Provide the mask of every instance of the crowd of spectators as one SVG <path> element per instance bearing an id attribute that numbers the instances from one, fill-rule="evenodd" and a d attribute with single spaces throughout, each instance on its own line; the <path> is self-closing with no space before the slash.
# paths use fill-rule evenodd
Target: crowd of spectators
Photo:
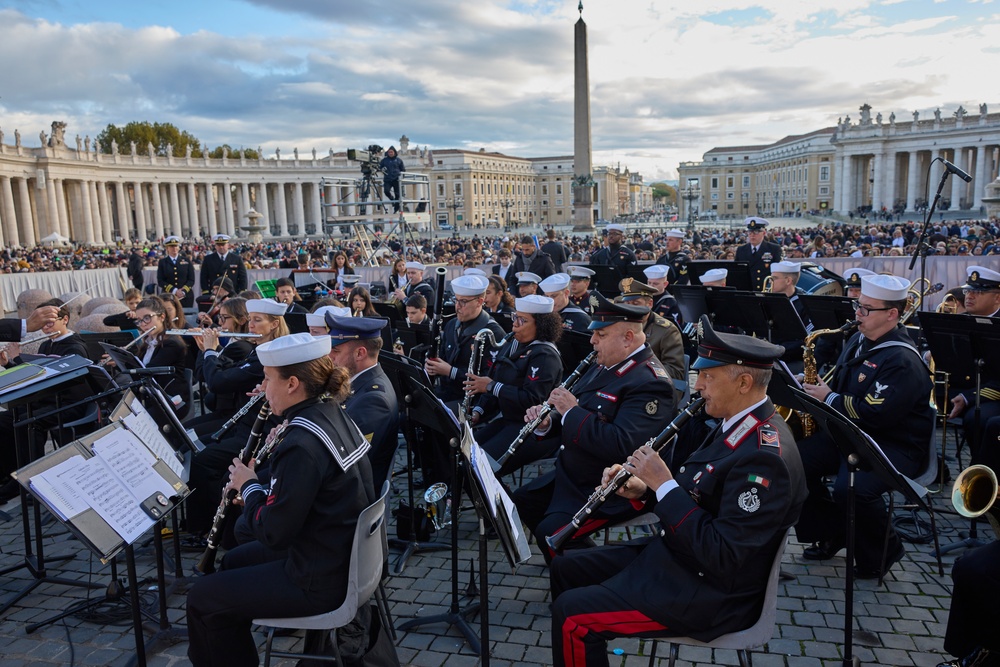
<path id="1" fill-rule="evenodd" d="M 852 224 L 832 224 L 810 227 L 782 227 L 779 220 L 770 227 L 766 237 L 782 246 L 787 258 L 887 256 L 911 255 L 920 231 L 920 224 L 915 222 Z M 137 253 L 146 267 L 155 267 L 165 253 L 161 242 L 106 248 L 78 246 L 72 248 L 36 247 L 28 249 L 4 248 L 0 255 L 0 272 L 7 273 L 126 267 L 132 253 Z M 495 263 L 497 254 L 504 247 L 516 253 L 521 236 L 498 233 L 493 235 L 454 236 L 450 238 L 391 240 L 379 254 L 378 265 L 389 265 L 398 257 L 430 264 L 477 265 Z M 327 239 L 302 242 L 273 242 L 252 245 L 233 238 L 233 247 L 241 254 L 248 269 L 328 268 L 333 255 L 340 251 L 346 253 L 352 266 L 363 264 L 366 257 L 365 250 L 356 240 Z M 946 221 L 933 224 L 929 240 L 933 253 L 944 255 L 981 255 L 1000 254 L 1000 220 Z M 741 227 L 700 227 L 686 238 L 684 248 L 692 259 L 732 259 L 737 247 L 745 242 L 745 230 Z M 639 223 L 629 229 L 625 242 L 635 251 L 640 262 L 656 260 L 664 252 L 667 223 Z M 563 243 L 569 262 L 585 262 L 602 244 L 602 233 L 589 234 L 555 234 L 555 239 Z M 210 239 L 183 242 L 180 253 L 198 265 L 212 248 Z M 548 240 L 542 234 L 539 245 Z"/>

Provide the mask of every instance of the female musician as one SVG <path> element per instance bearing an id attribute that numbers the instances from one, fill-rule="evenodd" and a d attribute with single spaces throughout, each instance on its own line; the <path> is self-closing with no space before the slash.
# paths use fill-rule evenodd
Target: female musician
<path id="1" fill-rule="evenodd" d="M 332 258 L 332 268 L 335 274 L 335 284 L 333 280 L 329 281 L 335 290 L 340 291 L 344 291 L 344 275 L 355 275 L 355 270 L 351 267 L 346 254 L 342 251 L 337 251 Z"/>
<path id="2" fill-rule="evenodd" d="M 388 291 L 391 295 L 394 291 L 404 292 L 408 281 L 406 274 L 406 264 L 405 260 L 401 258 L 397 258 L 393 263 L 391 271 L 388 280 Z"/>
<path id="3" fill-rule="evenodd" d="M 270 483 L 267 491 L 255 475 L 253 462 L 247 467 L 237 458 L 231 460 L 229 488 L 237 489 L 245 506 L 242 521 L 257 539 L 229 551 L 223 560 L 221 571 L 196 580 L 188 595 L 189 658 L 194 667 L 225 665 L 235 667 L 258 665 L 257 643 L 251 631 L 251 620 L 263 613 L 275 617 L 316 615 L 337 608 L 346 598 L 352 541 L 359 513 L 375 499 L 367 455 L 369 445 L 338 404 L 349 392 L 348 372 L 330 361 L 331 338 L 294 334 L 259 346 L 258 353 L 265 372 L 264 391 L 273 413 L 284 419 L 270 462 Z"/>
<path id="4" fill-rule="evenodd" d="M 296 301 L 301 301 L 301 297 L 297 292 L 294 282 L 288 278 L 280 278 L 275 283 L 275 300 L 289 307 L 285 314 L 298 313 L 304 313 L 309 312 L 303 307 Z"/>
<path id="5" fill-rule="evenodd" d="M 166 307 L 162 299 L 151 295 L 137 304 L 135 321 L 139 328 L 140 336 L 146 334 L 139 346 L 136 355 L 146 367 L 175 367 L 175 373 L 170 379 L 156 378 L 166 396 L 186 393 L 185 381 L 183 372 L 187 351 L 185 344 L 178 337 L 166 335 L 167 323 Z M 182 417 L 191 406 L 185 405 L 177 414 Z"/>
<path id="6" fill-rule="evenodd" d="M 220 335 L 224 338 L 226 333 L 248 333 L 249 317 L 245 299 L 235 297 L 227 300 L 221 307 L 218 317 L 220 324 L 218 331 L 208 332 L 209 346 L 206 346 L 205 335 L 191 337 L 199 351 L 195 371 L 196 380 L 206 383 L 205 372 L 206 350 L 217 350 Z M 215 431 L 216 427 L 226 420 L 226 412 L 236 410 L 246 402 L 246 391 L 217 394 L 206 384 L 206 394 L 204 404 L 207 411 L 200 417 L 188 421 L 187 425 L 212 423 L 212 429 L 203 427 L 195 430 L 201 435 Z M 218 355 L 209 355 L 212 360 L 208 363 L 217 367 L 229 367 L 241 365 L 254 349 L 254 339 L 238 338 L 231 338 Z M 217 372 L 214 377 L 217 380 L 221 374 Z M 212 386 L 218 386 L 218 382 L 213 382 Z"/>
<path id="7" fill-rule="evenodd" d="M 506 281 L 502 278 L 495 274 L 488 277 L 489 283 L 485 295 L 484 310 L 494 316 L 495 320 L 497 315 L 503 315 L 509 317 L 513 316 L 515 309 L 515 300 L 513 295 L 508 290 Z"/>
<path id="8" fill-rule="evenodd" d="M 359 286 L 355 286 L 350 292 L 346 300 L 355 316 L 372 317 L 380 317 L 372 304 L 372 300 L 369 292 L 366 288 Z"/>
<path id="9" fill-rule="evenodd" d="M 556 345 L 562 333 L 562 322 L 551 298 L 535 295 L 516 299 L 516 313 L 513 319 L 514 338 L 500 350 L 487 376 L 468 375 L 464 384 L 465 390 L 480 396 L 473 405 L 472 425 L 485 424 L 477 430 L 476 438 L 495 460 L 506 451 L 524 424 L 524 414 L 529 407 L 543 403 L 560 380 L 562 373 L 561 355 Z M 507 474 L 532 461 L 552 456 L 553 450 L 539 451 L 535 448 L 522 447 L 505 464 L 498 475 Z"/>
<path id="10" fill-rule="evenodd" d="M 250 411 L 216 442 L 209 437 L 241 407 L 264 377 L 263 368 L 256 353 L 260 345 L 288 335 L 288 329 L 282 316 L 285 306 L 269 299 L 257 299 L 246 302 L 249 332 L 261 335 L 259 339 L 249 339 L 254 347 L 245 357 L 235 362 L 227 361 L 219 351 L 219 333 L 208 329 L 198 340 L 204 352 L 202 366 L 206 388 L 218 396 L 227 395 L 235 399 L 232 408 L 188 421 L 185 425 L 193 428 L 207 447 L 193 457 L 189 484 L 194 490 L 187 500 L 188 531 L 195 536 L 195 546 L 209 529 L 212 516 L 219 501 L 219 492 L 226 469 L 232 457 L 240 451 L 248 438 L 256 410 Z M 240 313 L 238 308 L 231 313 Z"/>
<path id="11" fill-rule="evenodd" d="M 177 329 L 186 330 L 191 326 L 186 322 L 186 319 L 181 302 L 173 293 L 165 293 L 159 296 L 164 302 L 166 314 L 167 329 Z M 184 367 L 194 369 L 198 358 L 199 350 L 193 337 L 182 337 L 181 341 L 185 344 L 186 352 Z"/>

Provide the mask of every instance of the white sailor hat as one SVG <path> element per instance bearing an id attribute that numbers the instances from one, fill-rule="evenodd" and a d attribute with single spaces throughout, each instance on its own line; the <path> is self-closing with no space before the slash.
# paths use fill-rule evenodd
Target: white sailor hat
<path id="1" fill-rule="evenodd" d="M 862 277 L 876 275 L 874 271 L 862 268 L 851 268 L 844 271 L 843 276 L 846 281 L 848 287 L 860 287 Z"/>
<path id="2" fill-rule="evenodd" d="M 274 316 L 282 316 L 286 313 L 287 305 L 283 303 L 277 302 L 271 299 L 251 299 L 246 302 L 246 306 L 248 313 L 261 313 Z"/>
<path id="3" fill-rule="evenodd" d="M 214 243 L 218 244 L 229 243 L 230 239 L 230 235 L 222 234 L 221 233 L 214 236 L 213 239 Z"/>
<path id="4" fill-rule="evenodd" d="M 667 231 L 665 235 L 668 238 L 678 238 L 682 239 L 686 237 L 682 230 L 674 228 Z"/>
<path id="5" fill-rule="evenodd" d="M 1000 288 L 1000 273 L 982 266 L 970 265 L 967 269 L 967 283 L 963 287 L 975 290 L 992 290 Z"/>
<path id="6" fill-rule="evenodd" d="M 324 306 L 311 313 L 306 313 L 306 325 L 312 327 L 327 327 L 327 323 L 324 314 L 329 313 L 334 316 L 343 317 L 351 317 L 351 309 L 346 307 Z"/>
<path id="7" fill-rule="evenodd" d="M 164 244 L 166 246 L 175 246 L 180 245 L 181 239 L 174 235 L 166 237 Z"/>
<path id="8" fill-rule="evenodd" d="M 483 276 L 475 275 L 464 275 L 451 280 L 451 286 L 452 290 L 456 296 L 478 296 L 483 294 L 489 285 L 488 279 Z"/>
<path id="9" fill-rule="evenodd" d="M 481 269 L 477 268 L 467 268 L 463 270 L 463 275 L 467 276 L 472 275 L 480 276 L 488 278 L 487 274 Z"/>
<path id="10" fill-rule="evenodd" d="M 651 279 L 659 279 L 668 277 L 670 270 L 670 266 L 659 264 L 655 264 L 646 267 L 643 270 L 644 275 Z"/>
<path id="11" fill-rule="evenodd" d="M 535 314 L 552 313 L 554 309 L 554 299 L 539 295 L 528 295 L 528 296 L 515 299 L 515 310 L 521 312 Z"/>
<path id="12" fill-rule="evenodd" d="M 315 360 L 329 355 L 332 348 L 329 336 L 313 336 L 307 333 L 297 333 L 279 337 L 274 340 L 260 344 L 256 349 L 257 356 L 262 366 L 278 367 L 291 365 Z"/>
<path id="13" fill-rule="evenodd" d="M 800 273 L 801 266 L 799 262 L 782 261 L 780 262 L 775 262 L 771 263 L 770 268 L 771 273 L 793 273 L 797 274 Z"/>
<path id="14" fill-rule="evenodd" d="M 702 284 L 726 279 L 728 275 L 728 270 L 723 268 L 716 268 L 706 271 L 700 278 Z"/>
<path id="15" fill-rule="evenodd" d="M 625 226 L 620 224 L 614 223 L 606 225 L 606 229 L 608 232 L 615 231 L 621 232 L 623 235 L 626 231 Z"/>
<path id="16" fill-rule="evenodd" d="M 345 286 L 353 286 L 357 284 L 360 280 L 361 276 L 356 274 L 346 274 L 342 277 L 342 281 Z"/>
<path id="17" fill-rule="evenodd" d="M 410 269 L 414 270 L 425 271 L 427 266 L 419 262 L 413 261 L 409 261 L 411 262 L 406 262 L 405 267 L 406 269 L 410 270 Z"/>
<path id="18" fill-rule="evenodd" d="M 551 293 L 560 291 L 565 289 L 568 287 L 570 280 L 570 276 L 565 273 L 556 273 L 539 282 L 539 288 L 545 293 Z"/>
<path id="19" fill-rule="evenodd" d="M 595 273 L 593 270 L 583 266 L 574 265 L 568 268 L 568 273 L 572 279 L 585 279 L 589 280 Z"/>
<path id="20" fill-rule="evenodd" d="M 906 299 L 910 284 L 906 279 L 897 276 L 876 274 L 878 275 L 863 276 L 861 280 L 861 295 L 884 301 L 900 301 Z"/>
<path id="21" fill-rule="evenodd" d="M 515 274 L 518 279 L 519 283 L 533 283 L 537 284 L 542 281 L 541 277 L 534 273 L 525 271 L 523 272 L 519 272 Z"/>
<path id="22" fill-rule="evenodd" d="M 763 218 L 751 216 L 745 219 L 744 223 L 747 230 L 754 231 L 761 231 L 769 225 L 769 221 Z"/>

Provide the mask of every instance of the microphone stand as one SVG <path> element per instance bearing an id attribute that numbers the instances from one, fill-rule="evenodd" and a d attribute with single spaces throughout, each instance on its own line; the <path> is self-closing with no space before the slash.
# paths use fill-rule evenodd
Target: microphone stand
<path id="1" fill-rule="evenodd" d="M 923 226 L 908 268 L 909 271 L 913 271 L 916 262 L 919 255 L 921 260 L 920 271 L 920 285 L 924 284 L 925 280 L 927 255 L 931 250 L 929 244 L 927 243 L 929 228 L 933 215 L 940 200 L 943 189 L 948 178 L 952 173 L 946 167 L 943 172 L 931 205 L 928 209 Z M 921 309 L 925 308 L 926 303 L 922 300 L 921 305 Z M 941 158 L 933 158 L 932 162 L 941 160 Z"/>

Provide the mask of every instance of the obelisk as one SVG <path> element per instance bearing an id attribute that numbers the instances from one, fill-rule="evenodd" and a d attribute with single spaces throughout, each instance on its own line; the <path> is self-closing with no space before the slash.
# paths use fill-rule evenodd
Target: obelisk
<path id="1" fill-rule="evenodd" d="M 574 199 L 573 216 L 574 230 L 594 230 L 593 199 L 594 185 L 592 174 L 591 135 L 587 27 L 582 17 L 583 4 L 581 0 L 578 7 L 580 18 L 575 24 L 574 111 L 574 178 L 573 187 Z"/>

